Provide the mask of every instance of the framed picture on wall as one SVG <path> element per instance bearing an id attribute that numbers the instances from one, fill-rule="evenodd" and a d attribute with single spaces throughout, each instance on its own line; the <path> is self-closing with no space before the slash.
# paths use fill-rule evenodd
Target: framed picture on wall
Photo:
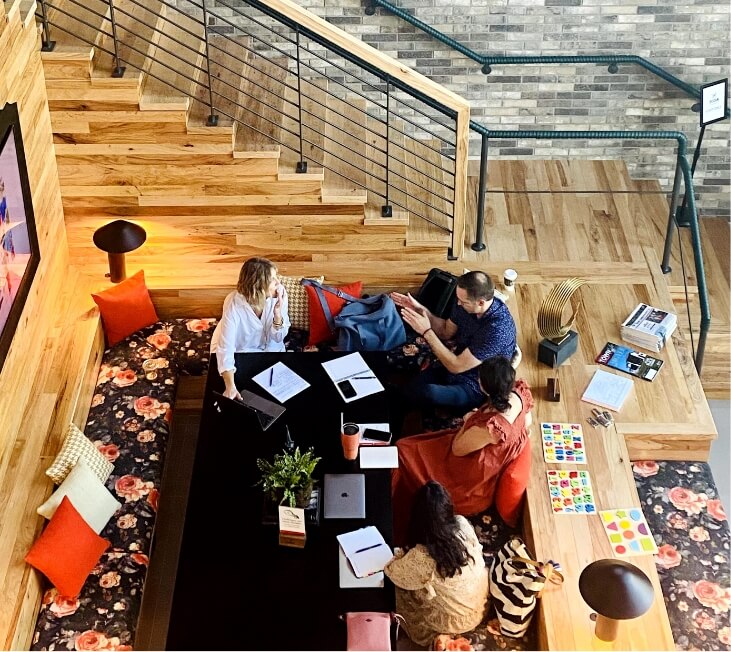
<path id="1" fill-rule="evenodd" d="M 0 111 L 0 370 L 4 363 L 40 260 L 40 255 L 18 111 L 17 104 L 7 104 Z"/>

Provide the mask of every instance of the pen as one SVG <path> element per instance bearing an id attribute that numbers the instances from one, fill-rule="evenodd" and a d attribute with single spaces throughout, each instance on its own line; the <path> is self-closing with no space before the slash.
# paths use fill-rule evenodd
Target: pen
<path id="1" fill-rule="evenodd" d="M 378 543 L 355 551 L 354 555 L 360 553 L 382 546 L 380 545 L 384 545 L 382 543 Z"/>
<path id="2" fill-rule="evenodd" d="M 351 379 L 373 379 L 376 377 L 374 376 L 356 376 Z"/>
<path id="3" fill-rule="evenodd" d="M 274 371 L 273 366 L 270 370 L 269 382 L 269 386 L 272 386 L 273 380 L 273 373 Z"/>

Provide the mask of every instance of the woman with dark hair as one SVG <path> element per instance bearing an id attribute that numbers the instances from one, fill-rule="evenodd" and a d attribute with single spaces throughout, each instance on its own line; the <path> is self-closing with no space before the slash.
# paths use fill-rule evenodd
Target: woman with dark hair
<path id="1" fill-rule="evenodd" d="M 210 353 L 215 353 L 218 369 L 225 382 L 224 395 L 232 399 L 241 398 L 234 381 L 235 367 L 235 353 L 246 352 L 285 352 L 284 340 L 290 327 L 287 294 L 277 275 L 277 268 L 269 259 L 255 256 L 245 261 L 241 268 L 236 289 L 227 295 L 224 301 L 222 316 L 213 333 Z"/>
<path id="2" fill-rule="evenodd" d="M 487 398 L 483 406 L 465 415 L 464 424 L 459 428 L 430 432 L 398 440 L 399 466 L 392 475 L 392 489 L 395 543 L 399 544 L 404 540 L 406 527 L 415 493 L 427 480 L 434 479 L 444 484 L 452 497 L 456 513 L 467 515 L 476 514 L 492 506 L 499 477 L 506 467 L 521 454 L 528 443 L 533 398 L 526 381 L 515 379 L 515 371 L 506 357 L 493 357 L 481 363 L 479 370 L 480 388 Z"/>
<path id="3" fill-rule="evenodd" d="M 453 504 L 446 489 L 439 482 L 429 481 L 420 488 L 416 494 L 410 522 L 408 546 L 406 551 L 396 548 L 394 557 L 385 568 L 385 573 L 396 586 L 396 610 L 404 617 L 406 631 L 413 642 L 427 647 L 438 634 L 460 634 L 475 628 L 482 621 L 485 612 L 489 583 L 481 546 L 471 524 L 462 516 L 455 516 Z"/>

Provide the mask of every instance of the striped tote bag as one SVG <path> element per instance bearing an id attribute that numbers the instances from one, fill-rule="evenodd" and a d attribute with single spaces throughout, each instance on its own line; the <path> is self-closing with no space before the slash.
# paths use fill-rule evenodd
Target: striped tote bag
<path id="1" fill-rule="evenodd" d="M 527 632 L 535 610 L 537 597 L 548 582 L 559 583 L 563 581 L 562 575 L 556 570 L 552 561 L 545 564 L 534 561 L 523 541 L 518 537 L 511 537 L 495 555 L 490 571 L 490 594 L 494 603 L 501 632 L 505 636 L 516 638 L 521 637 Z"/>

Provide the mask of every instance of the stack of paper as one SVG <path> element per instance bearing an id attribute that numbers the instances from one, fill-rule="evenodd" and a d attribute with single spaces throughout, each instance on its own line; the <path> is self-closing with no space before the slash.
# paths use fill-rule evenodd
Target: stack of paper
<path id="1" fill-rule="evenodd" d="M 658 353 L 664 347 L 665 343 L 674 331 L 677 325 L 677 317 L 674 313 L 670 313 L 642 303 L 635 308 L 627 319 L 622 323 L 620 332 L 623 340 Z"/>
<path id="2" fill-rule="evenodd" d="M 386 565 L 392 558 L 393 554 L 380 532 L 374 525 L 336 536 L 341 547 L 351 565 L 356 577 L 361 578 L 383 571 Z"/>

